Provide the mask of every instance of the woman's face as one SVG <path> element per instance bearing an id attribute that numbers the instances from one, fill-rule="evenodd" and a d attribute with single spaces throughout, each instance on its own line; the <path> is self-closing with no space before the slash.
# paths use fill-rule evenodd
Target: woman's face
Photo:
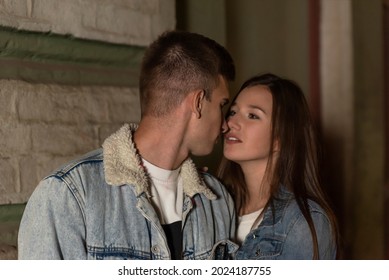
<path id="1" fill-rule="evenodd" d="M 267 163 L 271 150 L 271 128 L 272 106 L 272 95 L 266 86 L 258 85 L 243 89 L 233 103 L 228 115 L 227 122 L 229 130 L 225 135 L 224 142 L 224 157 L 241 165 L 248 162 L 262 162 Z"/>

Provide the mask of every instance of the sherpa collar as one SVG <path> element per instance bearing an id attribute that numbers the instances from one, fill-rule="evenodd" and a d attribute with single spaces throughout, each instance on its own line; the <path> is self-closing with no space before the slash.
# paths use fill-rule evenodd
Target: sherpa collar
<path id="1" fill-rule="evenodd" d="M 137 197 L 144 192 L 149 196 L 151 194 L 149 181 L 151 182 L 141 163 L 141 158 L 136 149 L 132 137 L 134 131 L 139 127 L 135 124 L 124 124 L 118 131 L 107 138 L 103 144 L 104 165 L 105 175 L 107 183 L 114 186 L 118 186 L 126 184 L 135 186 Z M 204 181 L 200 178 L 197 170 L 192 160 L 188 159 L 182 164 L 181 171 L 181 175 L 183 182 L 183 189 L 185 194 L 191 197 L 198 193 L 202 193 L 209 199 L 215 199 L 216 197 L 214 193 L 205 185 Z"/>

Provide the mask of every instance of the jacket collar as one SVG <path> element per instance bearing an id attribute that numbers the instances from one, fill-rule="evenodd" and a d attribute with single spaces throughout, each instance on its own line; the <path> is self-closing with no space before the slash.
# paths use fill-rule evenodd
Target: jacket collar
<path id="1" fill-rule="evenodd" d="M 133 132 L 139 127 L 135 124 L 126 124 L 120 128 L 117 132 L 113 134 L 104 141 L 103 146 L 104 166 L 106 182 L 111 185 L 116 186 L 127 185 L 134 185 L 137 196 L 138 196 L 145 192 L 150 197 L 150 179 L 142 164 L 141 157 L 137 151 L 133 139 Z M 186 159 L 181 166 L 181 175 L 183 182 L 183 189 L 185 194 L 191 197 L 198 193 L 202 193 L 209 199 L 216 199 L 215 195 L 204 183 L 191 159 Z"/>

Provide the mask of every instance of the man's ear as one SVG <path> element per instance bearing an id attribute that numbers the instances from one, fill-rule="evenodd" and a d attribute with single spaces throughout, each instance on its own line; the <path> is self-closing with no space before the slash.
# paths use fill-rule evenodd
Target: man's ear
<path id="1" fill-rule="evenodd" d="M 203 102 L 205 98 L 205 94 L 204 90 L 202 90 L 194 92 L 192 102 L 192 111 L 196 116 L 198 118 L 202 117 L 201 116 L 203 106 Z"/>

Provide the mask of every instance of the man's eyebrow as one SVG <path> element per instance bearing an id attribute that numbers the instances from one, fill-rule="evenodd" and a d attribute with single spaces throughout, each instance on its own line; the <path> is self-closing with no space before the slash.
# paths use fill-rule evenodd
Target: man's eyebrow
<path id="1" fill-rule="evenodd" d="M 228 104 L 230 101 L 228 98 L 224 98 L 222 101 L 223 106 Z"/>

